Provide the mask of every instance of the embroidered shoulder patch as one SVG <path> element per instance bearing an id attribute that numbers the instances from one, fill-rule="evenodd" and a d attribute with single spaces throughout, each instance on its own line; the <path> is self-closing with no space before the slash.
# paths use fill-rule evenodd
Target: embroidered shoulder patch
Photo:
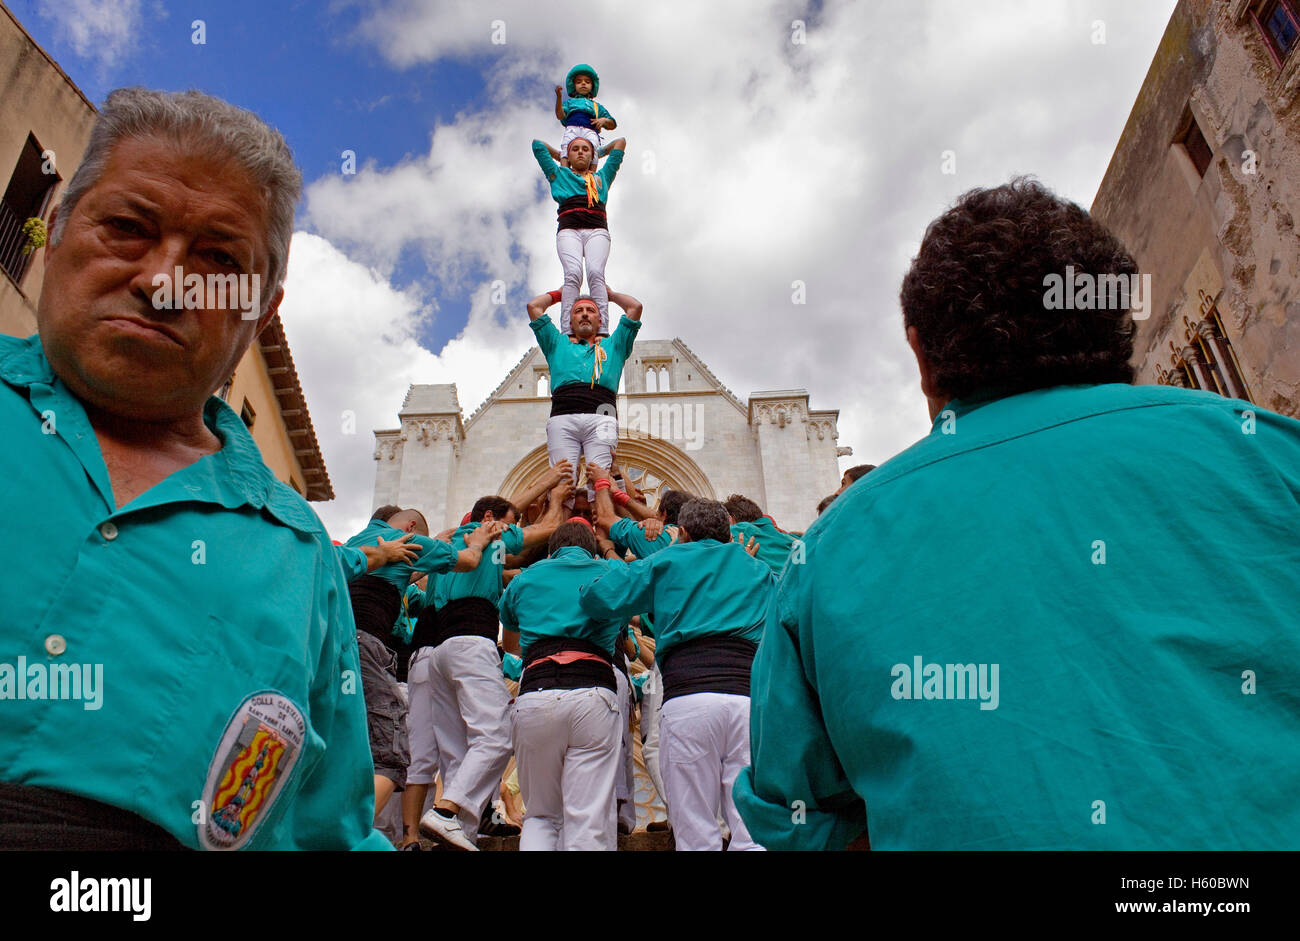
<path id="1" fill-rule="evenodd" d="M 198 824 L 200 843 L 206 850 L 238 850 L 250 839 L 289 779 L 303 746 L 306 725 L 301 712 L 290 699 L 272 689 L 250 695 L 235 711 L 224 732 L 208 770 L 202 801 L 207 810 L 206 819 Z"/>

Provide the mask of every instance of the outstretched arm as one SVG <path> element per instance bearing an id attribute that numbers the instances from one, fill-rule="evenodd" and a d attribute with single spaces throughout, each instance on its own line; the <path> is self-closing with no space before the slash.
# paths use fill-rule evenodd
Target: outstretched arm
<path id="1" fill-rule="evenodd" d="M 572 466 L 567 459 L 562 459 L 540 475 L 531 483 L 527 489 L 511 497 L 510 501 L 518 517 L 522 518 L 530 505 L 548 491 L 555 487 L 564 478 L 573 476 Z"/>
<path id="2" fill-rule="evenodd" d="M 632 296 L 611 290 L 607 288 L 608 300 L 622 308 L 626 316 L 633 321 L 640 321 L 643 309 L 642 304 Z"/>

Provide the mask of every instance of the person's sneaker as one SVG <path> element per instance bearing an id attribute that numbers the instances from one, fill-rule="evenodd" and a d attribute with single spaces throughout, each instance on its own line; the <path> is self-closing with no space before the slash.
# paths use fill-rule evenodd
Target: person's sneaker
<path id="1" fill-rule="evenodd" d="M 419 829 L 422 834 L 434 841 L 455 849 L 470 851 L 478 851 L 477 846 L 466 837 L 457 817 L 445 817 L 432 807 L 420 820 Z"/>
<path id="2" fill-rule="evenodd" d="M 670 830 L 669 824 L 667 820 L 656 820 L 648 823 L 646 828 L 647 832 L 660 832 Z"/>

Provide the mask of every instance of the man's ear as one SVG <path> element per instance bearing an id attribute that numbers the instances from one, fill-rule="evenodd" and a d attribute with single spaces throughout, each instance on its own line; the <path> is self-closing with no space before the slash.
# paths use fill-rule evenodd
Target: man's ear
<path id="1" fill-rule="evenodd" d="M 490 509 L 484 512 L 482 521 L 484 524 L 493 522 L 495 520 L 493 512 Z"/>
<path id="2" fill-rule="evenodd" d="M 259 336 L 266 328 L 276 314 L 284 296 L 284 288 L 282 286 L 277 289 L 276 293 L 267 306 L 266 309 L 258 319 L 255 336 Z"/>
<path id="3" fill-rule="evenodd" d="M 57 243 L 51 238 L 47 238 L 46 242 L 42 249 L 43 253 L 43 261 L 46 267 L 48 267 L 53 254 L 57 247 Z M 47 231 L 52 234 L 55 230 L 59 213 L 59 205 L 56 204 L 51 211 L 47 226 Z"/>
<path id="4" fill-rule="evenodd" d="M 916 359 L 920 375 L 922 392 L 928 398 L 938 397 L 933 385 L 933 372 L 923 351 L 919 334 L 915 326 L 907 326 L 906 331 L 907 341 L 913 352 Z"/>

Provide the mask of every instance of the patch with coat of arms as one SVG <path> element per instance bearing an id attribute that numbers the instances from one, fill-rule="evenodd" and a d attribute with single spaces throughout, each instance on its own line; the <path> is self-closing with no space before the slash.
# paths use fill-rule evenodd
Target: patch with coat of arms
<path id="1" fill-rule="evenodd" d="M 301 712 L 291 700 L 276 691 L 266 690 L 251 695 L 236 709 L 224 732 L 208 771 L 203 796 L 206 818 L 198 824 L 200 843 L 205 849 L 222 850 L 238 849 L 249 841 L 289 779 L 302 749 L 306 733 L 306 725 Z"/>

